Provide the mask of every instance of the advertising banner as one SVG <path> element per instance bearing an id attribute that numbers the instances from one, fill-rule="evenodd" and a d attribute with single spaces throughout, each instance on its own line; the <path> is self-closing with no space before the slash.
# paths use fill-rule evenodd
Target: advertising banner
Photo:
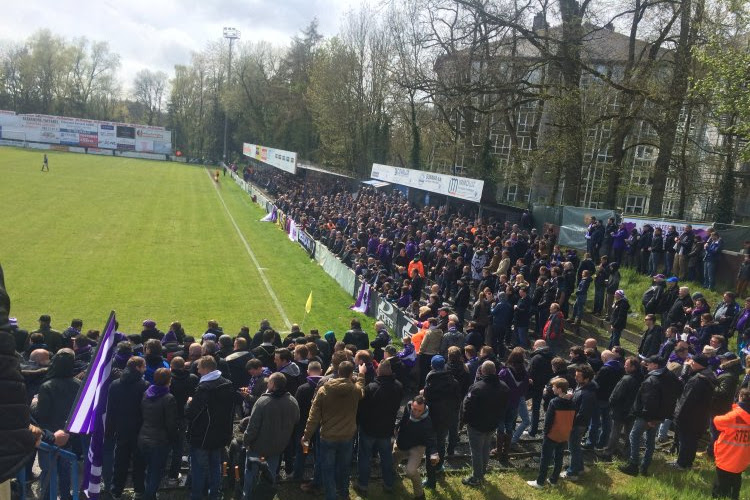
<path id="1" fill-rule="evenodd" d="M 100 148 L 112 149 L 116 149 L 117 145 L 117 139 L 116 134 L 115 125 L 111 124 L 99 124 L 98 129 L 98 142 L 97 146 Z"/>
<path id="2" fill-rule="evenodd" d="M 447 175 L 384 165 L 374 163 L 371 172 L 371 177 L 378 180 L 449 196 L 456 198 L 474 202 L 480 201 L 484 184 L 483 180 Z"/>
<path id="3" fill-rule="evenodd" d="M 151 140 L 136 139 L 135 150 L 141 152 L 154 152 L 154 142 Z"/>
<path id="4" fill-rule="evenodd" d="M 262 162 L 266 163 L 279 169 L 294 174 L 296 171 L 296 165 L 297 157 L 296 153 L 279 149 L 269 148 L 265 146 L 247 143 L 243 143 L 243 155 L 250 157 Z"/>
<path id="5" fill-rule="evenodd" d="M 315 246 L 316 245 L 315 241 L 310 234 L 303 230 L 299 230 L 298 235 L 298 241 L 301 246 L 307 251 L 311 258 L 315 255 Z"/>
<path id="6" fill-rule="evenodd" d="M 712 227 L 710 224 L 692 223 L 688 221 L 679 221 L 660 218 L 623 217 L 623 221 L 628 229 L 637 228 L 640 232 L 644 225 L 648 224 L 655 228 L 660 227 L 665 235 L 670 226 L 675 226 L 678 233 L 682 233 L 687 224 L 691 224 L 694 231 L 702 233 Z"/>

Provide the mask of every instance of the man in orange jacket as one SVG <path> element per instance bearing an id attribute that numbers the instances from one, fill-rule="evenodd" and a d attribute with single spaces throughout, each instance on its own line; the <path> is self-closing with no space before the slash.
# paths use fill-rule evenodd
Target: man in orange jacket
<path id="1" fill-rule="evenodd" d="M 739 499 L 743 471 L 750 465 L 750 388 L 743 388 L 739 394 L 738 403 L 734 405 L 731 411 L 724 415 L 716 416 L 713 421 L 716 430 L 721 433 L 714 444 L 715 461 L 717 477 L 713 489 L 713 498 L 722 498 Z"/>

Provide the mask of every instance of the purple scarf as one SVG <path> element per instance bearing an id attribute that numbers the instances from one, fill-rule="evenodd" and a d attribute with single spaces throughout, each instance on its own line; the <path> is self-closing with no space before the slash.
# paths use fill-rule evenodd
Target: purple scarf
<path id="1" fill-rule="evenodd" d="M 168 386 L 160 386 L 151 384 L 148 388 L 146 392 L 146 399 L 156 400 L 170 392 Z"/>

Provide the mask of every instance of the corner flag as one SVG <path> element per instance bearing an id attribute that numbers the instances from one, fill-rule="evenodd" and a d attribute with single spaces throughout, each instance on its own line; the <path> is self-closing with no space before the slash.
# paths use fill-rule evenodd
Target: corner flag
<path id="1" fill-rule="evenodd" d="M 309 314 L 311 310 L 312 306 L 312 291 L 311 291 L 308 298 L 305 306 L 305 310 L 306 314 Z"/>

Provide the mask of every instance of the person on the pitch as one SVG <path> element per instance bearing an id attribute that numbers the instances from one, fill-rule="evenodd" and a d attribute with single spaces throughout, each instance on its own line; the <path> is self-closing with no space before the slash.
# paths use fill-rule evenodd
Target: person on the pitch
<path id="1" fill-rule="evenodd" d="M 48 160 L 48 158 L 46 154 L 44 154 L 43 159 L 43 165 L 41 169 L 42 173 L 44 171 L 49 171 Z"/>

